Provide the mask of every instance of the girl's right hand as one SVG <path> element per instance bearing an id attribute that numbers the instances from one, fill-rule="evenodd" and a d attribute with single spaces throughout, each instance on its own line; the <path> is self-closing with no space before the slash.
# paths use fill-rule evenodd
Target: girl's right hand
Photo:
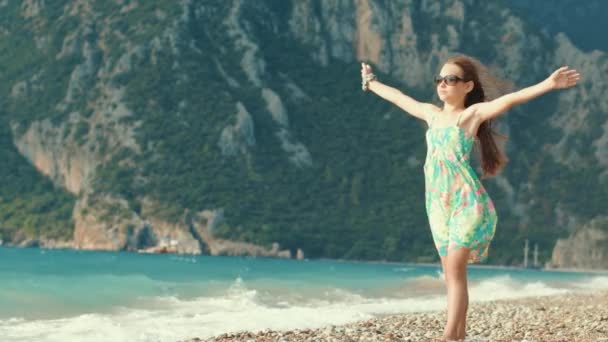
<path id="1" fill-rule="evenodd" d="M 361 77 L 363 78 L 367 75 L 373 73 L 372 68 L 371 66 L 365 63 L 361 63 Z"/>

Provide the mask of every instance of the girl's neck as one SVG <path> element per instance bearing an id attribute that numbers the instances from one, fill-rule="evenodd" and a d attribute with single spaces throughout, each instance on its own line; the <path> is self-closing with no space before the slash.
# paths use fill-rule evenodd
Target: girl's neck
<path id="1" fill-rule="evenodd" d="M 444 103 L 444 105 L 442 111 L 443 112 L 447 114 L 456 113 L 458 113 L 464 110 L 465 108 L 463 103 L 456 104 Z"/>

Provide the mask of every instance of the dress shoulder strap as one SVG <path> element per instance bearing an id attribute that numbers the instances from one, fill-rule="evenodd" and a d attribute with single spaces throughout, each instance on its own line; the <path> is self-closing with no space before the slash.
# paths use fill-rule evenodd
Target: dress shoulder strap
<path id="1" fill-rule="evenodd" d="M 458 115 L 457 119 L 456 126 L 459 126 L 459 124 L 463 111 L 461 111 Z"/>
<path id="2" fill-rule="evenodd" d="M 434 111 L 431 111 L 430 114 L 431 116 L 429 124 L 429 127 L 433 127 L 434 126 L 434 122 L 435 118 L 436 115 Z"/>

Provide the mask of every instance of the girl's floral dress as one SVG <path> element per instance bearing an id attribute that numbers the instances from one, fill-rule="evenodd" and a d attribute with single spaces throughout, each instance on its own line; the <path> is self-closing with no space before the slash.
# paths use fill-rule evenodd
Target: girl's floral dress
<path id="1" fill-rule="evenodd" d="M 427 154 L 424 166 L 425 182 L 425 195 L 426 209 L 434 242 L 440 256 L 447 256 L 449 250 L 465 247 L 470 248 L 469 263 L 483 261 L 487 258 L 489 246 L 494 234 L 497 221 L 497 217 L 494 205 L 469 162 L 472 148 L 475 142 L 475 137 L 469 137 L 459 125 L 460 115 L 455 126 L 434 127 L 434 113 L 426 134 Z"/>

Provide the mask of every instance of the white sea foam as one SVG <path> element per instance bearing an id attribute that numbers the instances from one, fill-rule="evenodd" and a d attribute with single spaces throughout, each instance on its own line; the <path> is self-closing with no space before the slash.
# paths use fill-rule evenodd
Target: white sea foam
<path id="1" fill-rule="evenodd" d="M 524 283 L 517 282 L 509 276 L 505 275 L 481 281 L 471 286 L 470 291 L 470 297 L 472 301 L 488 301 L 506 299 L 511 299 L 553 295 L 564 294 L 570 292 L 571 288 L 557 287 L 551 286 L 543 282 L 539 281 Z"/>
<path id="2" fill-rule="evenodd" d="M 211 297 L 200 297 L 186 300 L 171 296 L 150 298 L 146 308 L 118 307 L 110 313 L 87 314 L 68 318 L 40 320 L 27 320 L 15 318 L 0 321 L 0 335 L 4 341 L 173 341 L 197 337 L 204 338 L 224 333 L 244 330 L 255 331 L 266 329 L 284 330 L 300 328 L 313 328 L 330 325 L 343 324 L 372 317 L 377 315 L 441 310 L 445 309 L 445 297 L 443 293 L 427 295 L 416 295 L 417 291 L 408 292 L 418 286 L 439 286 L 442 280 L 427 276 L 407 282 L 403 287 L 393 289 L 385 297 L 369 296 L 364 292 L 358 293 L 344 289 L 327 289 L 310 298 L 296 293 L 279 295 L 274 302 L 269 301 L 271 294 L 262 295 L 269 290 L 252 288 L 239 278 L 221 294 L 217 293 Z M 608 289 L 608 277 L 590 278 L 582 284 L 571 284 L 563 287 L 538 281 L 521 283 L 506 275 L 471 283 L 470 295 L 471 301 L 483 301 L 560 294 L 572 291 L 594 289 Z"/>
<path id="3" fill-rule="evenodd" d="M 580 281 L 574 284 L 573 285 L 578 288 L 582 289 L 593 290 L 604 290 L 608 289 L 608 276 L 596 276 L 585 280 L 586 281 Z"/>

